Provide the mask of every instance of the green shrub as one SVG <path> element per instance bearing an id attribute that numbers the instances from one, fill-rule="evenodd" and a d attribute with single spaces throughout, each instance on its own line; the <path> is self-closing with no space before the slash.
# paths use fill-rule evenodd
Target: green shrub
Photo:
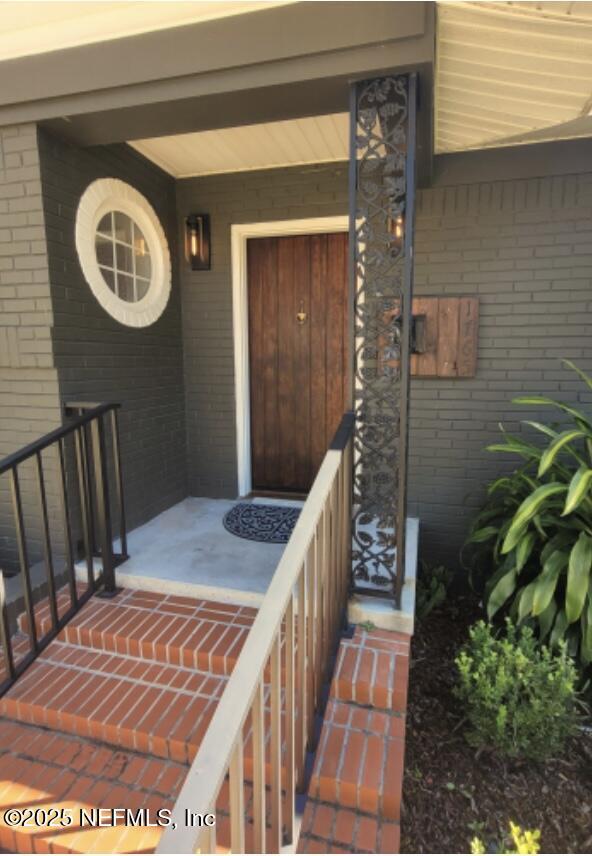
<path id="1" fill-rule="evenodd" d="M 472 526 L 467 543 L 474 547 L 474 565 L 492 573 L 486 581 L 484 594 L 489 619 L 502 609 L 516 622 L 528 621 L 536 628 L 541 638 L 554 648 L 560 640 L 566 639 L 570 653 L 584 665 L 592 663 L 592 415 L 545 397 L 531 396 L 514 399 L 516 404 L 553 407 L 568 416 L 569 422 L 560 429 L 538 422 L 524 421 L 545 439 L 545 444 L 537 445 L 504 432 L 504 442 L 488 446 L 489 451 L 516 454 L 525 462 L 511 474 L 497 479 L 489 485 L 487 503 Z M 591 390 L 592 379 L 568 361 L 564 361 Z"/>
<path id="2" fill-rule="evenodd" d="M 422 563 L 417 581 L 416 594 L 416 614 L 419 621 L 425 619 L 430 612 L 445 601 L 448 589 L 452 581 L 453 572 L 443 566 L 431 567 Z"/>
<path id="3" fill-rule="evenodd" d="M 574 730 L 576 722 L 576 670 L 562 642 L 557 653 L 538 644 L 530 627 L 517 628 L 507 619 L 507 635 L 496 639 L 490 626 L 481 620 L 471 628 L 469 641 L 456 659 L 459 681 L 455 691 L 464 704 L 470 727 L 466 736 L 471 745 L 494 748 L 509 756 L 540 760 L 561 751 L 566 739 Z"/>

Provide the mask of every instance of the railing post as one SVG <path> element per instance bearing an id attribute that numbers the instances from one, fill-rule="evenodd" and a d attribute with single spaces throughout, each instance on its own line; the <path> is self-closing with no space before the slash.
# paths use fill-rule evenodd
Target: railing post
<path id="1" fill-rule="evenodd" d="M 284 641 L 285 655 L 285 792 L 284 822 L 285 834 L 284 843 L 290 845 L 293 841 L 295 818 L 295 802 L 294 798 L 295 788 L 295 688 L 294 661 L 295 646 L 294 627 L 294 600 L 292 595 L 289 601 L 285 616 L 285 637 Z"/>
<path id="2" fill-rule="evenodd" d="M 125 509 L 120 447 L 118 418 L 116 409 L 112 409 L 111 415 L 112 442 L 116 484 L 115 488 L 117 495 L 119 515 L 119 521 L 121 553 L 122 559 L 128 558 L 127 547 L 127 533 Z"/>
<path id="3" fill-rule="evenodd" d="M 86 477 L 86 481 L 88 488 L 87 497 L 89 529 L 89 535 L 91 551 L 91 555 L 95 555 L 98 549 L 97 538 L 97 534 L 95 530 L 95 515 L 91 476 L 93 463 L 92 460 L 91 448 L 92 440 L 88 425 L 83 425 L 80 430 L 83 454 L 83 465 L 85 469 Z"/>
<path id="4" fill-rule="evenodd" d="M 41 452 L 39 452 L 35 455 L 37 478 L 37 482 L 40 512 L 43 528 L 43 548 L 47 582 L 49 604 L 53 631 L 57 633 L 58 615 L 53 561 L 46 493 Z"/>
<path id="5" fill-rule="evenodd" d="M 72 547 L 72 537 L 70 519 L 70 508 L 68 496 L 68 491 L 66 471 L 66 465 L 65 442 L 62 438 L 57 444 L 59 471 L 60 476 L 59 481 L 61 493 L 61 503 L 64 532 L 64 538 L 66 557 L 66 565 L 71 603 L 75 608 L 78 604 L 78 596 Z"/>
<path id="6" fill-rule="evenodd" d="M 39 647 L 31 587 L 28 555 L 26 541 L 19 479 L 16 465 L 10 471 L 12 500 L 20 568 L 22 575 L 23 594 L 27 616 L 31 651 L 37 652 Z"/>
<path id="7" fill-rule="evenodd" d="M 0 642 L 2 646 L 4 656 L 6 673 L 8 679 L 13 680 L 15 676 L 14 660 L 10 635 L 10 631 L 6 606 L 6 600 L 4 574 L 0 568 Z"/>
<path id="8" fill-rule="evenodd" d="M 253 853 L 266 853 L 266 811 L 265 772 L 265 719 L 263 681 L 259 681 L 254 698 L 251 712 L 252 730 L 253 780 Z"/>
<path id="9" fill-rule="evenodd" d="M 89 473 L 86 467 L 85 438 L 82 428 L 77 428 L 74 437 L 75 442 L 76 464 L 78 480 L 84 546 L 87 569 L 88 588 L 94 591 L 95 585 L 91 531 L 89 496 L 90 492 Z"/>
<path id="10" fill-rule="evenodd" d="M 100 549 L 103 569 L 103 596 L 110 597 L 116 595 L 114 560 L 112 542 L 112 532 L 109 502 L 108 470 L 106 459 L 105 432 L 103 416 L 99 415 L 91 422 L 92 452 L 94 469 Z"/>
<path id="11" fill-rule="evenodd" d="M 281 640 L 279 632 L 273 643 L 270 659 L 270 705 L 271 711 L 270 732 L 270 808 L 272 852 L 279 853 L 283 843 L 282 798 L 282 758 L 281 697 L 282 693 L 281 678 Z"/>

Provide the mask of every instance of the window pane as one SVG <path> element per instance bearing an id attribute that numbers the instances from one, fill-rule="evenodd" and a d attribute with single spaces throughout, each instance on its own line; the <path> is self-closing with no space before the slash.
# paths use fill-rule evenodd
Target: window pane
<path id="1" fill-rule="evenodd" d="M 109 288 L 123 300 L 127 302 L 133 302 L 143 299 L 150 288 L 152 265 L 148 245 L 141 230 L 129 216 L 119 211 L 112 211 L 102 217 L 98 225 L 95 239 L 96 257 L 103 276 Z"/>
<path id="2" fill-rule="evenodd" d="M 109 213 L 105 214 L 98 224 L 97 231 L 102 232 L 106 234 L 112 234 L 112 215 L 110 211 Z"/>
<path id="3" fill-rule="evenodd" d="M 116 239 L 131 245 L 133 240 L 132 231 L 132 222 L 129 216 L 121 212 L 115 211 L 115 235 Z"/>
<path id="4" fill-rule="evenodd" d="M 139 255 L 136 253 L 135 261 L 136 267 L 136 274 L 141 277 L 145 277 L 146 279 L 150 279 L 151 275 L 151 262 L 149 254 Z"/>
<path id="5" fill-rule="evenodd" d="M 123 300 L 130 302 L 134 302 L 133 278 L 124 274 L 118 272 L 118 296 Z"/>
<path id="6" fill-rule="evenodd" d="M 110 239 L 97 235 L 96 238 L 96 256 L 99 265 L 105 265 L 113 268 L 113 244 Z"/>
<path id="7" fill-rule="evenodd" d="M 136 280 L 137 294 L 137 299 L 139 300 L 143 299 L 149 290 L 150 282 L 139 279 Z"/>
<path id="8" fill-rule="evenodd" d="M 131 275 L 133 272 L 133 252 L 130 247 L 127 247 L 116 243 L 116 264 L 117 270 Z"/>
<path id="9" fill-rule="evenodd" d="M 137 256 L 144 256 L 149 254 L 149 248 L 146 240 L 142 232 L 136 223 L 134 221 L 134 245 L 135 251 Z"/>
<path id="10" fill-rule="evenodd" d="M 106 283 L 112 292 L 113 291 L 115 294 L 115 282 L 114 273 L 112 270 L 108 270 L 104 268 L 101 268 L 101 272 Z"/>

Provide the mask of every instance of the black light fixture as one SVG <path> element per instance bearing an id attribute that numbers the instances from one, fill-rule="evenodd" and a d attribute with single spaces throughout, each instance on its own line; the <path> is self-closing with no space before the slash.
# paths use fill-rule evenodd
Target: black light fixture
<path id="1" fill-rule="evenodd" d="M 209 270 L 211 265 L 210 262 L 211 257 L 210 248 L 210 219 L 208 214 L 191 214 L 186 219 L 185 252 L 186 259 L 190 264 L 192 270 Z"/>

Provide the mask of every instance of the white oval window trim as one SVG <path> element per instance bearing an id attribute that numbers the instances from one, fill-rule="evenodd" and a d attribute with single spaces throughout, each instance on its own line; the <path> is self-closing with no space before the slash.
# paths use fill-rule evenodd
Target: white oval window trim
<path id="1" fill-rule="evenodd" d="M 77 210 L 75 235 L 76 246 L 83 273 L 94 295 L 102 307 L 119 322 L 130 327 L 145 327 L 151 325 L 160 317 L 169 300 L 171 288 L 171 262 L 167 240 L 157 215 L 147 199 L 132 186 L 120 180 L 111 178 L 96 180 L 90 184 L 82 196 Z M 129 216 L 137 225 L 145 238 L 150 255 L 151 267 L 150 284 L 144 297 L 136 302 L 124 301 L 110 289 L 99 268 L 96 250 L 96 236 L 98 226 L 103 216 L 112 211 L 119 211 Z"/>

